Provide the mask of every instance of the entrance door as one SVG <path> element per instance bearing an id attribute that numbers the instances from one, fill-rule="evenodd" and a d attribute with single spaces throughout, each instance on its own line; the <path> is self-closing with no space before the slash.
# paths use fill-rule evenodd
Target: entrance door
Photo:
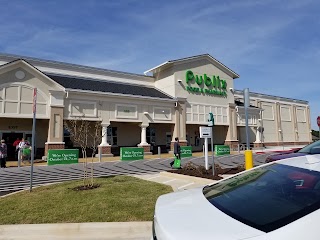
<path id="1" fill-rule="evenodd" d="M 171 132 L 167 132 L 166 135 L 166 147 L 169 152 L 171 147 L 172 136 Z"/>
<path id="2" fill-rule="evenodd" d="M 7 153 L 8 155 L 7 160 L 12 161 L 12 160 L 16 160 L 15 155 L 15 149 L 16 149 L 13 145 L 14 141 L 18 138 L 21 140 L 23 137 L 23 133 L 4 133 L 3 132 L 2 137 L 7 145 Z"/>

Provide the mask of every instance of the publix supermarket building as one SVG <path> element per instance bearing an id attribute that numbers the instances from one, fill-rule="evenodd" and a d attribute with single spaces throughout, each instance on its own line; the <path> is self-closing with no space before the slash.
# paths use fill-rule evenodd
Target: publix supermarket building
<path id="1" fill-rule="evenodd" d="M 37 155 L 46 155 L 47 149 L 61 149 L 66 147 L 72 140 L 63 125 L 63 121 L 81 117 L 90 121 L 101 121 L 103 136 L 100 146 L 103 154 L 119 154 L 119 147 L 141 146 L 147 152 L 157 151 L 159 145 L 164 152 L 172 149 L 175 137 L 179 137 L 181 145 L 192 146 L 193 151 L 202 151 L 203 141 L 199 135 L 199 126 L 206 126 L 209 112 L 213 113 L 215 121 L 213 143 L 229 145 L 235 148 L 246 141 L 243 96 L 242 91 L 234 90 L 234 81 L 238 81 L 239 75 L 208 54 L 167 61 L 141 74 L 136 74 L 65 63 L 6 54 L 0 54 L 0 138 L 5 139 L 12 153 L 12 144 L 17 137 L 31 140 L 33 89 L 37 87 L 37 122 L 36 141 Z M 249 120 L 250 132 L 249 140 L 253 147 L 292 145 L 304 145 L 311 142 L 310 110 L 307 101 L 250 92 Z"/>

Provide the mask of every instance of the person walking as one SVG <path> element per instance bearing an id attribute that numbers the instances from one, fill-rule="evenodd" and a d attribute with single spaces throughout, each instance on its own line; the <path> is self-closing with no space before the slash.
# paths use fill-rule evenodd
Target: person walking
<path id="1" fill-rule="evenodd" d="M 18 159 L 19 145 L 19 143 L 22 141 L 18 138 L 14 141 L 13 146 L 14 148 L 15 146 L 15 159 L 19 160 Z"/>
<path id="2" fill-rule="evenodd" d="M 5 140 L 1 140 L 0 147 L 0 164 L 1 168 L 6 168 L 6 164 L 7 152 L 7 145 L 5 144 Z"/>
<path id="3" fill-rule="evenodd" d="M 23 150 L 26 144 L 25 140 L 23 139 L 25 138 L 22 138 L 18 145 L 18 166 L 21 166 L 19 165 L 22 159 L 23 154 Z"/>
<path id="4" fill-rule="evenodd" d="M 181 152 L 180 148 L 181 149 L 180 147 L 179 140 L 179 139 L 177 136 L 175 139 L 176 142 L 174 144 L 174 154 L 176 158 L 180 160 L 181 158 L 181 154 L 180 156 Z M 174 163 L 174 159 L 171 163 L 170 161 L 170 163 L 171 168 Z"/>

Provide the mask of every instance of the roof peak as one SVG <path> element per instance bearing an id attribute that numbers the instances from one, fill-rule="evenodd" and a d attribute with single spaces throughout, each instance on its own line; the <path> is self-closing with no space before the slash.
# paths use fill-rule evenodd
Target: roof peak
<path id="1" fill-rule="evenodd" d="M 168 65 L 177 63 L 179 62 L 193 60 L 193 59 L 206 57 L 211 61 L 212 61 L 214 65 L 224 71 L 229 73 L 234 79 L 240 77 L 239 75 L 229 68 L 213 57 L 210 54 L 206 53 L 207 54 L 202 54 L 188 57 L 172 60 L 167 61 L 159 65 L 144 72 L 145 76 L 148 72 L 156 72 L 161 68 Z"/>

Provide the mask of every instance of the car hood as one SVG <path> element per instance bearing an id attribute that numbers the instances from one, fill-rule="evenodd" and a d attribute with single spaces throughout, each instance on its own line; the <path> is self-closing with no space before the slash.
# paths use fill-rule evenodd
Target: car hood
<path id="1" fill-rule="evenodd" d="M 291 158 L 301 156 L 307 155 L 306 153 L 302 153 L 296 152 L 298 153 L 286 153 L 271 155 L 267 157 L 266 162 L 270 162 L 283 159 L 287 158 Z"/>
<path id="2" fill-rule="evenodd" d="M 242 223 L 232 218 L 221 211 L 211 204 L 204 196 L 201 188 L 197 188 L 195 189 L 163 195 L 159 197 L 156 204 L 154 226 L 157 237 L 160 240 L 182 239 L 186 240 L 203 239 L 214 239 L 225 240 L 246 239 L 262 235 L 265 235 L 265 233 Z"/>

